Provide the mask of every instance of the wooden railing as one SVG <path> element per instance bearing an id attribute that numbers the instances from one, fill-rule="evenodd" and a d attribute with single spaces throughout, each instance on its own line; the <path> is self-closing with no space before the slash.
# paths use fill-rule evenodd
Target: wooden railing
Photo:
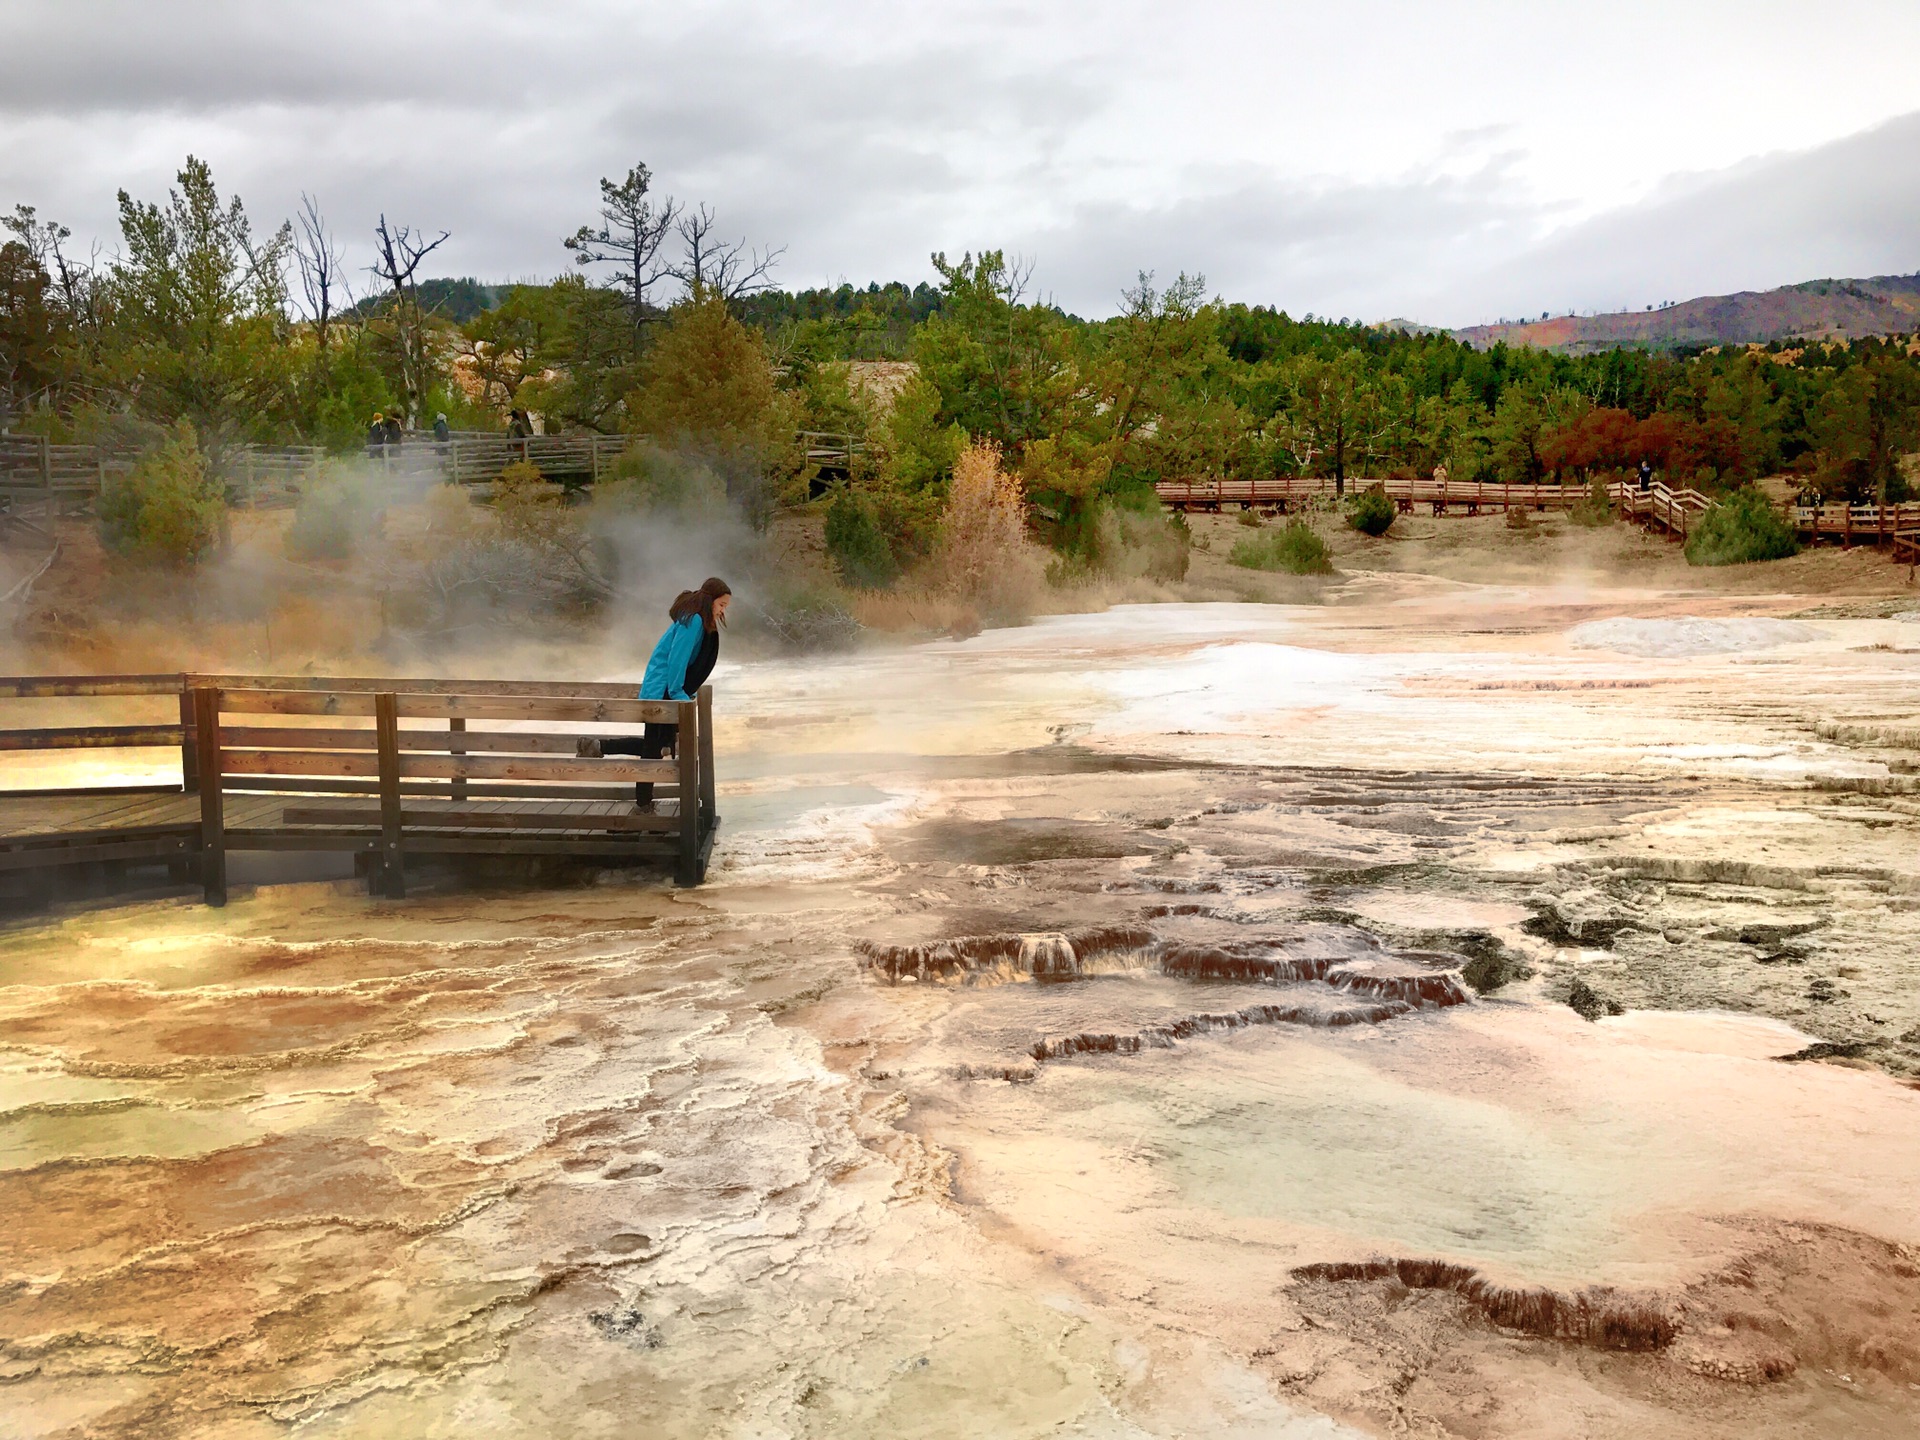
<path id="1" fill-rule="evenodd" d="M 0 700 L 165 696 L 178 708 L 178 722 L 0 730 L 0 752 L 61 748 L 175 748 L 180 756 L 180 784 L 0 792 L 0 820 L 46 802 L 132 794 L 182 796 L 171 812 L 145 807 L 138 837 L 125 834 L 112 813 L 86 814 L 67 806 L 66 833 L 13 823 L 0 853 L 0 869 L 91 860 L 193 859 L 210 904 L 224 904 L 228 850 L 343 850 L 367 857 L 371 888 L 391 896 L 403 895 L 408 855 L 550 855 L 607 860 L 670 858 L 682 885 L 703 880 L 717 825 L 710 686 L 686 702 L 637 700 L 633 684 L 192 675 L 0 678 Z M 639 730 L 645 724 L 678 726 L 672 759 L 582 756 L 578 746 L 597 726 Z M 655 808 L 635 807 L 634 783 L 652 784 Z"/>
<path id="2" fill-rule="evenodd" d="M 137 452 L 90 445 L 55 444 L 41 437 L 0 435 L 0 499 L 16 512 L 35 507 L 48 518 L 79 512 L 92 505 L 111 478 L 130 473 L 139 458 Z M 318 477 L 327 453 L 321 447 L 240 445 L 221 448 L 214 453 L 215 473 L 226 485 L 231 503 L 248 508 L 292 504 L 302 485 Z"/>
<path id="3" fill-rule="evenodd" d="M 19 510 L 25 505 L 37 505 L 44 516 L 51 518 L 87 507 L 103 489 L 110 475 L 123 474 L 132 468 L 133 456 L 110 453 L 96 446 L 55 444 L 43 438 L 0 435 L 0 498 L 10 510 Z"/>
<path id="4" fill-rule="evenodd" d="M 365 446 L 361 454 L 385 477 L 416 476 L 466 485 L 491 485 L 510 464 L 531 463 L 548 479 L 593 483 L 607 474 L 638 436 L 583 432 L 523 437 L 463 430 L 439 441 L 429 432 L 408 432 L 399 443 Z M 59 445 L 39 437 L 0 435 L 0 499 L 16 511 L 32 506 L 48 517 L 77 512 L 92 504 L 112 476 L 130 472 L 138 457 L 134 452 L 89 445 Z M 213 457 L 233 503 L 249 508 L 293 504 L 303 486 L 318 478 L 329 456 L 322 447 L 241 445 L 221 448 Z M 808 462 L 827 470 L 846 471 L 865 447 L 855 435 L 806 431 L 796 436 Z"/>
<path id="5" fill-rule="evenodd" d="M 588 432 L 550 436 L 513 437 L 485 432 L 460 432 L 441 442 L 428 433 L 412 433 L 400 444 L 367 447 L 366 456 L 385 473 L 426 473 L 455 484 L 478 485 L 493 483 L 509 465 L 525 462 L 536 466 L 545 478 L 598 481 L 620 458 L 636 438 L 630 435 L 604 435 Z"/>
<path id="6" fill-rule="evenodd" d="M 494 482 L 510 463 L 529 461 L 550 478 L 598 480 L 630 445 L 633 437 L 587 434 L 517 438 L 466 431 L 443 442 L 412 432 L 401 443 L 365 447 L 364 458 L 385 475 L 416 475 L 466 484 Z M 88 445 L 57 445 L 37 437 L 0 436 L 0 493 L 15 509 L 36 505 L 48 516 L 77 512 L 92 504 L 111 477 L 130 472 L 138 454 Z M 225 482 L 231 502 L 249 508 L 294 503 L 302 487 L 318 479 L 330 453 L 318 446 L 248 445 L 222 447 L 213 453 L 216 474 Z"/>
<path id="7" fill-rule="evenodd" d="M 1586 484 L 1516 484 L 1396 478 L 1379 481 L 1355 477 L 1344 482 L 1349 496 L 1378 483 L 1404 512 L 1419 504 L 1433 505 L 1437 514 L 1456 509 L 1468 514 L 1494 508 L 1569 509 L 1591 494 Z M 1332 477 L 1288 477 L 1258 480 L 1182 480 L 1162 482 L 1155 487 L 1163 503 L 1173 508 L 1215 510 L 1230 506 L 1283 508 L 1336 494 Z M 1615 483 L 1608 491 L 1615 504 L 1639 514 L 1654 512 L 1664 516 L 1703 511 L 1709 502 L 1695 490 L 1671 490 L 1658 482 L 1646 493 L 1630 483 Z"/>
<path id="8" fill-rule="evenodd" d="M 807 460 L 823 470 L 846 472 L 850 468 L 855 457 L 864 453 L 866 447 L 858 437 L 850 433 L 802 431 L 797 434 Z"/>
<path id="9" fill-rule="evenodd" d="M 10 755 L 56 751 L 145 751 L 149 766 L 154 748 L 170 749 L 179 756 L 182 779 L 0 790 L 0 876 L 44 869 L 164 864 L 184 881 L 195 862 L 197 835 L 183 794 L 195 783 L 196 763 L 189 737 L 190 705 L 179 674 L 0 678 L 0 701 L 82 701 L 88 718 L 96 717 L 102 704 L 153 696 L 160 701 L 159 719 L 148 704 L 149 719 L 136 725 L 92 723 L 0 730 L 0 752 Z"/>
<path id="10" fill-rule="evenodd" d="M 251 509 L 294 505 L 303 487 L 318 481 L 328 454 L 322 447 L 308 446 L 275 447 L 247 445 L 226 452 L 222 469 L 232 503 Z"/>
<path id="11" fill-rule="evenodd" d="M 1902 555 L 1920 534 L 1920 501 L 1896 504 L 1793 506 L 1792 517 L 1797 531 L 1817 542 L 1824 537 L 1839 538 L 1845 547 L 1854 543 L 1889 544 Z"/>
<path id="12" fill-rule="evenodd" d="M 1712 505 L 1710 498 L 1693 488 L 1674 490 L 1657 480 L 1646 491 L 1629 482 L 1617 483 L 1609 487 L 1609 497 L 1614 506 L 1624 514 L 1663 528 L 1684 540 L 1698 520 Z"/>

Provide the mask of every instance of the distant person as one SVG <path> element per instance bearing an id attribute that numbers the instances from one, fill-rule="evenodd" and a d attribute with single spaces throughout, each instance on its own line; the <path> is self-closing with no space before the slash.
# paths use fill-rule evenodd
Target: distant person
<path id="1" fill-rule="evenodd" d="M 394 447 L 399 447 L 404 441 L 404 429 L 401 417 L 397 413 L 387 417 L 385 428 L 385 443 Z"/>
<path id="2" fill-rule="evenodd" d="M 510 423 L 508 429 L 508 438 L 517 439 L 531 438 L 532 433 L 531 423 L 525 411 L 515 407 L 510 412 Z"/>
<path id="3" fill-rule="evenodd" d="M 1649 460 L 1643 457 L 1638 470 L 1638 481 L 1639 489 L 1643 494 L 1650 491 L 1653 479 L 1653 469 Z"/>
<path id="4" fill-rule="evenodd" d="M 386 425 L 384 413 L 376 412 L 370 423 L 367 435 L 367 445 L 370 453 L 378 450 L 386 444 Z"/>
<path id="5" fill-rule="evenodd" d="M 1443 461 L 1435 466 L 1432 473 L 1432 478 L 1437 488 L 1440 499 L 1444 502 L 1447 496 L 1449 478 L 1449 472 Z"/>
<path id="6" fill-rule="evenodd" d="M 443 412 L 436 415 L 433 427 L 433 432 L 436 442 L 443 444 L 447 443 L 451 438 L 451 430 L 446 414 Z"/>
<path id="7" fill-rule="evenodd" d="M 732 590 L 724 580 L 712 576 L 697 590 L 681 592 L 669 609 L 670 623 L 651 654 L 638 695 L 641 700 L 687 701 L 695 697 L 717 662 L 720 629 L 724 626 Z M 648 722 L 641 737 L 587 738 L 578 741 L 577 754 L 585 759 L 628 754 L 655 761 L 676 747 L 677 724 Z M 653 783 L 635 783 L 637 810 L 650 814 L 653 803 Z M 682 795 L 681 805 L 692 803 L 693 797 Z"/>

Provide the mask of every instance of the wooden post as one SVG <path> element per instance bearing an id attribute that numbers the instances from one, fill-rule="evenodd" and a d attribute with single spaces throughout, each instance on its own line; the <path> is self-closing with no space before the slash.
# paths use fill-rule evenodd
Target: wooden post
<path id="1" fill-rule="evenodd" d="M 200 870 L 205 902 L 211 906 L 225 906 L 227 896 L 219 722 L 219 690 L 203 687 L 193 690 L 193 698 L 201 806 Z"/>
<path id="2" fill-rule="evenodd" d="M 377 693 L 375 702 L 382 839 L 379 870 L 380 890 L 387 898 L 405 899 L 404 869 L 401 836 L 400 760 L 398 746 L 397 697 L 391 693 Z"/>
<path id="3" fill-rule="evenodd" d="M 451 798 L 455 801 L 463 801 L 467 799 L 467 781 L 464 776 L 456 775 L 451 782 Z M 465 733 L 467 726 L 466 717 L 457 716 L 449 718 L 449 731 L 455 734 Z M 464 756 L 467 752 L 463 744 L 454 740 L 449 746 L 450 755 L 457 757 Z"/>
<path id="4" fill-rule="evenodd" d="M 701 831 L 703 835 L 710 832 L 716 818 L 716 784 L 712 729 L 712 686 L 704 683 L 698 693 L 698 752 Z"/>
<path id="5" fill-rule="evenodd" d="M 181 690 L 178 697 L 180 722 L 182 727 L 181 756 L 183 793 L 193 794 L 199 790 L 199 770 L 197 748 L 197 730 L 194 695 L 186 686 L 183 677 Z"/>
<path id="6" fill-rule="evenodd" d="M 679 852 L 677 882 L 684 887 L 700 884 L 699 846 L 700 840 L 700 803 L 696 728 L 698 708 L 693 702 L 681 702 L 678 707 L 677 751 L 679 770 Z"/>

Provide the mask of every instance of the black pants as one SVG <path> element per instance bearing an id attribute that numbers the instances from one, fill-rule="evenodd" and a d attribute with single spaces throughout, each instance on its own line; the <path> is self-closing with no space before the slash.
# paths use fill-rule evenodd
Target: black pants
<path id="1" fill-rule="evenodd" d="M 610 738 L 601 741 L 602 756 L 628 755 L 656 761 L 676 747 L 677 724 L 647 723 L 642 736 Z M 652 782 L 637 782 L 635 787 L 636 803 L 644 806 L 652 802 L 654 786 Z"/>

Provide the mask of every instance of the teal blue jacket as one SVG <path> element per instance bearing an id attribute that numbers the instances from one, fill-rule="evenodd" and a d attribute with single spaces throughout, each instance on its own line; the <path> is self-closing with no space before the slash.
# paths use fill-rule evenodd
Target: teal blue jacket
<path id="1" fill-rule="evenodd" d="M 685 701 L 691 699 L 684 689 L 688 666 L 699 651 L 704 635 L 704 620 L 698 611 L 669 626 L 655 646 L 646 668 L 638 698 L 645 700 L 664 700 Z"/>

